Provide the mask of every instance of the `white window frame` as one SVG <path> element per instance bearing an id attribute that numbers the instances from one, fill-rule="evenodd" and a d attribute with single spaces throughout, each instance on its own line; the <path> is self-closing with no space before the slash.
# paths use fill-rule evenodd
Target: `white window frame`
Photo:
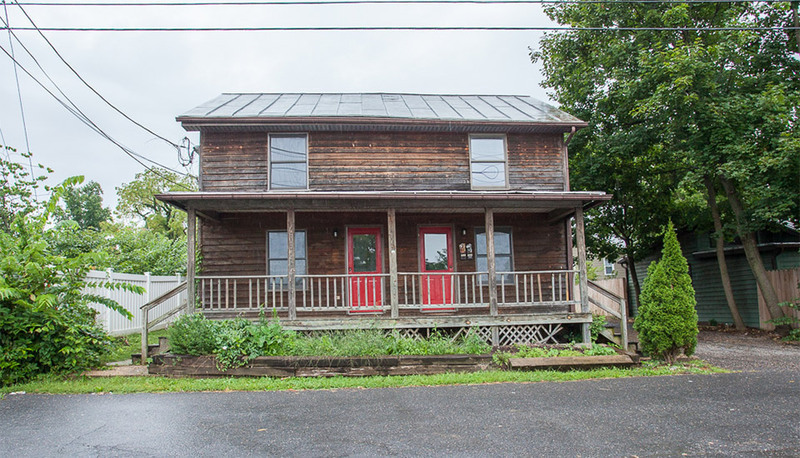
<path id="1" fill-rule="evenodd" d="M 606 276 L 610 276 L 614 275 L 616 270 L 613 262 L 609 261 L 607 258 L 603 258 L 604 275 Z"/>
<path id="2" fill-rule="evenodd" d="M 476 190 L 488 190 L 509 189 L 509 169 L 508 156 L 507 137 L 503 134 L 471 134 L 469 137 L 469 180 L 471 189 Z M 472 139 L 497 139 L 502 141 L 503 145 L 504 182 L 503 186 L 475 186 L 473 182 L 473 163 L 497 163 L 500 161 L 474 161 L 472 157 Z"/>
<path id="3" fill-rule="evenodd" d="M 285 133 L 276 133 L 268 135 L 267 153 L 268 157 L 267 189 L 276 191 L 287 190 L 309 190 L 309 136 L 307 133 L 297 132 L 287 132 Z M 275 162 L 272 158 L 272 137 L 305 137 L 305 162 L 297 161 L 293 162 L 281 161 Z M 272 179 L 274 175 L 273 170 L 273 163 L 284 164 L 295 164 L 305 163 L 305 187 L 290 188 L 288 187 L 273 187 Z"/>

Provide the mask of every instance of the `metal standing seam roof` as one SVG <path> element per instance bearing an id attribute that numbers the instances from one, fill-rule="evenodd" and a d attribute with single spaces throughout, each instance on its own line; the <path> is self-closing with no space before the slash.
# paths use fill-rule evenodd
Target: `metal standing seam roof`
<path id="1" fill-rule="evenodd" d="M 565 124 L 586 125 L 583 121 L 557 108 L 528 96 L 512 95 L 451 95 L 384 93 L 225 93 L 177 117 L 178 121 L 226 119 L 251 119 L 276 120 L 280 118 L 328 118 L 332 120 L 346 118 L 360 118 L 396 120 L 458 121 L 474 122 L 542 124 Z"/>

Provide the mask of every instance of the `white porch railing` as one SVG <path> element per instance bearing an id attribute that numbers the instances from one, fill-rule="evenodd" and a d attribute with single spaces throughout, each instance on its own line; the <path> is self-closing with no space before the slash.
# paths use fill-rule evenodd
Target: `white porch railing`
<path id="1" fill-rule="evenodd" d="M 390 288 L 391 274 L 338 274 L 334 275 L 296 275 L 295 280 L 295 310 L 305 312 L 341 311 L 351 313 L 380 313 L 391 310 Z M 487 272 L 435 272 L 431 273 L 397 273 L 398 309 L 440 310 L 445 309 L 477 309 L 490 307 L 489 280 Z M 257 276 L 197 276 L 198 296 L 204 310 L 241 311 L 262 309 L 284 311 L 289 310 L 289 287 L 287 275 Z M 572 305 L 580 302 L 572 295 L 571 288 L 576 272 L 571 270 L 497 272 L 497 302 L 499 307 L 561 305 Z"/>

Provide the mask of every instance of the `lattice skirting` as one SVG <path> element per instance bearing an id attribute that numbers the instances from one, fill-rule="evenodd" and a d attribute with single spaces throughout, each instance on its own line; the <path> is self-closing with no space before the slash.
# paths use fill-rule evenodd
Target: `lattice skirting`
<path id="1" fill-rule="evenodd" d="M 477 332 L 479 336 L 489 344 L 502 346 L 518 344 L 552 344 L 559 343 L 558 336 L 565 328 L 560 324 L 550 324 L 511 325 L 489 326 L 480 326 L 445 328 L 409 328 L 395 329 L 401 336 L 417 339 L 427 338 L 433 333 L 438 331 L 447 335 L 454 339 L 464 336 L 467 332 Z M 496 342 L 493 335 L 496 331 Z M 385 332 L 393 332 L 391 329 Z"/>

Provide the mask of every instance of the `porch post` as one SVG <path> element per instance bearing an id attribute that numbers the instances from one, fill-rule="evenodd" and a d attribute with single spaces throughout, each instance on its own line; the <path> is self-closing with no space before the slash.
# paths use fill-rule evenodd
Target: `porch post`
<path id="1" fill-rule="evenodd" d="M 196 299 L 195 296 L 195 272 L 196 268 L 195 264 L 196 254 L 196 212 L 194 208 L 190 206 L 187 209 L 187 274 L 186 278 L 187 282 L 187 313 L 191 314 L 195 312 Z"/>
<path id="2" fill-rule="evenodd" d="M 296 254 L 295 241 L 295 213 L 293 209 L 289 209 L 287 212 L 287 230 L 288 252 L 288 258 L 287 262 L 288 266 L 288 303 L 289 309 L 288 316 L 289 320 L 296 320 L 296 285 L 295 281 L 296 271 L 296 265 L 295 258 Z"/>
<path id="3" fill-rule="evenodd" d="M 399 315 L 398 281 L 397 264 L 396 219 L 396 212 L 394 208 L 390 208 L 387 212 L 387 224 L 388 240 L 389 256 L 390 290 L 391 317 L 396 319 Z"/>
<path id="4" fill-rule="evenodd" d="M 488 270 L 488 276 L 490 311 L 491 316 L 498 316 L 497 290 L 495 258 L 494 227 L 493 210 L 489 208 L 485 208 L 485 226 L 487 262 Z"/>
<path id="5" fill-rule="evenodd" d="M 585 234 L 583 208 L 578 206 L 575 213 L 576 225 L 576 237 L 578 249 L 579 275 L 579 287 L 581 299 L 581 312 L 585 313 L 589 313 L 588 292 L 588 280 L 587 275 Z M 587 344 L 591 342 L 589 323 L 582 324 L 582 334 L 583 342 Z"/>

